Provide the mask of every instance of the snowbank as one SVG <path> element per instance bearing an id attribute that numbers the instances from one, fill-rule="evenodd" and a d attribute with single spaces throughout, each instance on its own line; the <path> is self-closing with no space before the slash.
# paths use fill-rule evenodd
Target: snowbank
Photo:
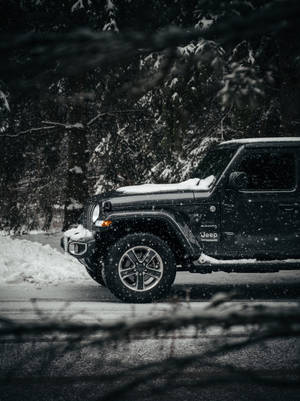
<path id="1" fill-rule="evenodd" d="M 208 190 L 215 180 L 215 177 L 212 175 L 204 179 L 194 178 L 180 183 L 168 184 L 148 184 L 129 186 L 121 187 L 116 190 L 126 194 L 139 194 L 161 192 L 175 191 L 182 190 L 186 190 L 199 191 Z"/>
<path id="2" fill-rule="evenodd" d="M 28 282 L 35 284 L 57 284 L 63 282 L 74 282 L 89 279 L 84 267 L 76 260 L 67 254 L 63 254 L 52 248 L 48 245 L 43 245 L 25 240 L 13 239 L 9 237 L 1 237 L 0 246 L 0 284 L 16 284 Z"/>

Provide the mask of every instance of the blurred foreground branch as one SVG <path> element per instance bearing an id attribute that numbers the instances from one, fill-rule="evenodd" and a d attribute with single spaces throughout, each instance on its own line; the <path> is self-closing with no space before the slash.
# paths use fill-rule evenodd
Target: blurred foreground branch
<path id="1" fill-rule="evenodd" d="M 93 382 L 107 384 L 99 400 L 123 400 L 125 395 L 148 385 L 157 394 L 181 387 L 200 388 L 231 383 L 254 383 L 266 386 L 300 388 L 300 368 L 298 363 L 288 369 L 242 367 L 235 364 L 233 356 L 238 352 L 281 339 L 297 339 L 300 335 L 300 304 L 281 306 L 248 305 L 229 303 L 218 297 L 212 300 L 209 306 L 196 313 L 188 309 L 142 319 L 132 318 L 119 321 L 85 323 L 43 319 L 39 322 L 21 323 L 6 319 L 0 319 L 0 340 L 38 343 L 42 337 L 49 345 L 43 349 L 43 354 L 47 356 L 43 362 L 43 369 L 30 371 L 30 375 L 22 376 L 22 366 L 27 366 L 34 356 L 31 352 L 18 360 L 18 364 L 7 370 L 0 380 L 0 384 L 17 383 L 41 383 L 45 380 L 49 383 L 64 384 Z M 161 342 L 161 350 L 158 357 L 150 360 L 132 359 L 122 360 L 121 351 L 141 340 L 146 343 L 150 338 Z M 73 375 L 68 374 L 76 361 L 82 363 L 82 356 L 84 352 L 93 354 L 93 367 L 89 366 L 91 374 Z M 173 350 L 162 352 L 163 348 L 168 348 L 166 340 L 171 338 L 171 349 L 179 341 L 190 338 L 195 345 L 196 351 L 191 353 L 178 353 L 174 356 Z M 44 378 L 44 374 L 37 376 L 36 371 L 44 373 L 57 359 L 67 357 L 68 362 L 63 366 L 65 370 L 63 374 Z"/>
<path id="2" fill-rule="evenodd" d="M 40 33 L 34 32 L 9 35 L 3 33 L 0 37 L 0 58 L 6 61 L 0 64 L 0 75 L 6 84 L 19 85 L 26 82 L 24 71 L 28 71 L 27 84 L 30 80 L 40 82 L 49 79 L 49 73 L 52 79 L 56 77 L 77 75 L 96 67 L 107 65 L 117 65 L 138 56 L 173 49 L 201 39 L 217 41 L 221 45 L 232 44 L 237 41 L 246 40 L 266 34 L 275 36 L 283 30 L 299 30 L 300 6 L 298 1 L 294 0 L 273 2 L 272 6 L 260 7 L 249 16 L 236 15 L 214 24 L 208 29 L 171 27 L 154 33 L 134 32 L 115 33 L 107 32 L 97 32 L 87 29 L 82 29 L 67 33 L 60 33 L 46 32 Z M 26 54 L 26 58 L 16 59 L 15 54 L 19 52 Z"/>

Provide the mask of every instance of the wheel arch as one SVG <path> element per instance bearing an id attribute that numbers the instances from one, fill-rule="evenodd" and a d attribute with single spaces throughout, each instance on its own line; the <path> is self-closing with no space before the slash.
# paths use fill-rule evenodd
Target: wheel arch
<path id="1" fill-rule="evenodd" d="M 195 259 L 199 257 L 201 252 L 199 244 L 193 236 L 187 225 L 184 226 L 176 221 L 173 216 L 166 213 L 153 213 L 150 212 L 146 213 L 132 213 L 112 214 L 106 218 L 113 222 L 111 229 L 112 231 L 111 241 L 118 239 L 130 233 L 145 232 L 150 233 L 164 240 L 170 247 L 174 254 L 177 264 L 185 263 L 192 259 Z"/>

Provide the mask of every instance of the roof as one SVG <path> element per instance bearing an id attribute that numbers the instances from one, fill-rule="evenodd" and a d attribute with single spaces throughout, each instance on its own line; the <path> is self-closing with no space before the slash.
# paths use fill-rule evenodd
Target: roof
<path id="1" fill-rule="evenodd" d="M 256 144 L 284 144 L 291 143 L 295 144 L 295 143 L 300 145 L 300 137 L 266 137 L 264 138 L 253 138 L 237 139 L 221 142 L 220 145 L 231 145 Z"/>

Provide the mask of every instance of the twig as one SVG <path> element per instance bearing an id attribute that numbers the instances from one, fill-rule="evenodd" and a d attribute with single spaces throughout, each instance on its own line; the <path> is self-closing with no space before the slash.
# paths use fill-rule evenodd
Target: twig
<path id="1" fill-rule="evenodd" d="M 89 126 L 99 119 L 100 117 L 108 115 L 110 116 L 114 116 L 115 114 L 130 113 L 142 113 L 145 111 L 143 110 L 137 110 L 131 109 L 133 110 L 128 109 L 130 110 L 116 110 L 107 112 L 103 112 L 98 114 L 89 121 L 86 125 Z"/>

